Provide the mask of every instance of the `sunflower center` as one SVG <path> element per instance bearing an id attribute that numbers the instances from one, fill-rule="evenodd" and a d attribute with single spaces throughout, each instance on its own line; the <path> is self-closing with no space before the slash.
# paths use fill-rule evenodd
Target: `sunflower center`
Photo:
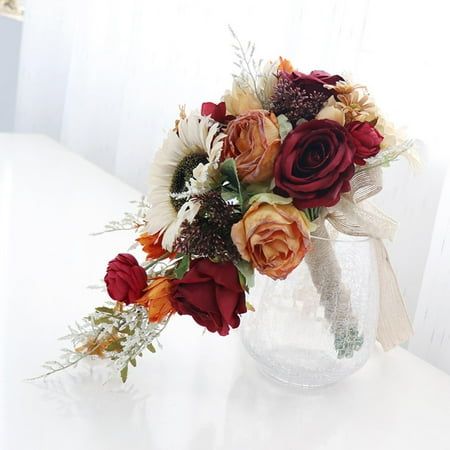
<path id="1" fill-rule="evenodd" d="M 182 193 L 186 191 L 186 182 L 192 178 L 193 170 L 201 163 L 208 163 L 207 154 L 190 154 L 192 155 L 185 156 L 178 164 L 174 172 L 171 183 L 170 188 L 170 192 L 173 194 Z M 176 211 L 178 211 L 186 201 L 185 199 L 179 199 L 171 197 L 171 202 Z"/>

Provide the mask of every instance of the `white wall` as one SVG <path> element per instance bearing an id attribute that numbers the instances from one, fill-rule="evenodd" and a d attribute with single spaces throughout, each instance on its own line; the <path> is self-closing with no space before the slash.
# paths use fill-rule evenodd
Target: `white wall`
<path id="1" fill-rule="evenodd" d="M 14 127 L 14 121 L 16 106 L 17 78 L 18 75 L 22 22 L 16 19 L 9 17 L 0 15 L 0 132 L 12 131 Z"/>
<path id="2" fill-rule="evenodd" d="M 416 329 L 421 331 L 412 338 L 409 348 L 416 354 L 442 369 L 450 373 L 450 266 L 450 172 L 448 172 L 442 193 L 438 215 L 433 232 L 433 236 L 425 271 L 414 325 Z"/>

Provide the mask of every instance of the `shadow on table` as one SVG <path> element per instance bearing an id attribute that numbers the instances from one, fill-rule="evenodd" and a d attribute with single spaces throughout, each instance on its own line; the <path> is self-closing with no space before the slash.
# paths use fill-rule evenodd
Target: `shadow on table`
<path id="1" fill-rule="evenodd" d="M 146 421 L 147 395 L 140 394 L 133 384 L 129 383 L 123 384 L 117 377 L 111 378 L 111 372 L 102 367 L 86 365 L 73 372 L 67 371 L 63 377 L 55 376 L 29 383 L 41 390 L 42 399 L 53 411 L 57 410 L 58 423 L 56 426 L 71 434 L 72 438 L 95 446 L 87 448 L 105 448 L 111 442 L 111 448 L 128 448 L 132 445 L 133 450 L 149 449 L 150 431 Z M 101 443 L 95 444 L 96 439 L 101 439 Z"/>
<path id="2" fill-rule="evenodd" d="M 355 425 L 352 421 L 355 415 L 355 408 L 358 408 L 357 392 L 359 383 L 353 388 L 351 379 L 345 380 L 338 384 L 322 388 L 304 389 L 287 386 L 270 379 L 258 371 L 249 357 L 242 369 L 242 374 L 237 378 L 230 392 L 226 408 L 223 449 L 239 448 L 254 449 L 285 448 L 320 448 L 327 443 L 332 444 L 340 443 Z"/>

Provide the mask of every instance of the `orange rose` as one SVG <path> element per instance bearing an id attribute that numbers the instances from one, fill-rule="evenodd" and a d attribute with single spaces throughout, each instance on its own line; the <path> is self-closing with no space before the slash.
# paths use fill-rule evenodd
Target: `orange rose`
<path id="1" fill-rule="evenodd" d="M 147 254 L 147 259 L 155 259 L 159 258 L 168 252 L 161 246 L 163 235 L 159 233 L 153 234 L 144 233 L 140 237 L 136 239 L 142 246 L 142 250 Z M 167 257 L 171 257 L 174 255 L 172 254 Z"/>
<path id="2" fill-rule="evenodd" d="M 310 245 L 309 222 L 304 214 L 291 204 L 254 203 L 245 214 L 241 221 L 233 225 L 231 233 L 232 239 L 244 260 L 249 261 L 261 273 L 275 279 L 283 279 L 300 264 Z"/>
<path id="3" fill-rule="evenodd" d="M 146 288 L 145 293 L 137 303 L 148 308 L 148 317 L 150 322 L 161 322 L 166 316 L 175 312 L 171 302 L 172 296 L 172 290 L 171 279 L 164 277 L 159 277 L 153 279 L 148 287 Z"/>
<path id="4" fill-rule="evenodd" d="M 227 136 L 224 141 L 223 150 L 223 154 L 225 158 L 235 158 L 236 164 L 239 177 L 244 184 L 257 183 L 270 180 L 273 176 L 273 166 L 280 147 L 280 138 L 276 116 L 272 113 L 262 110 L 255 110 L 239 116 L 229 123 L 227 130 Z"/>

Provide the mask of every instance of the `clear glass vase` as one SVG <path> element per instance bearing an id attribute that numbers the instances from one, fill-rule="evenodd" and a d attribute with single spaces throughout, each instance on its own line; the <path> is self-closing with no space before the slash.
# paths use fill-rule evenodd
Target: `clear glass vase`
<path id="1" fill-rule="evenodd" d="M 311 249 L 300 265 L 284 280 L 275 281 L 265 276 L 257 275 L 249 300 L 256 310 L 242 316 L 241 333 L 244 346 L 257 363 L 263 373 L 279 381 L 302 387 L 317 387 L 334 383 L 349 375 L 364 365 L 368 358 L 375 341 L 378 316 L 378 273 L 372 239 L 338 235 L 333 239 L 313 236 Z"/>

